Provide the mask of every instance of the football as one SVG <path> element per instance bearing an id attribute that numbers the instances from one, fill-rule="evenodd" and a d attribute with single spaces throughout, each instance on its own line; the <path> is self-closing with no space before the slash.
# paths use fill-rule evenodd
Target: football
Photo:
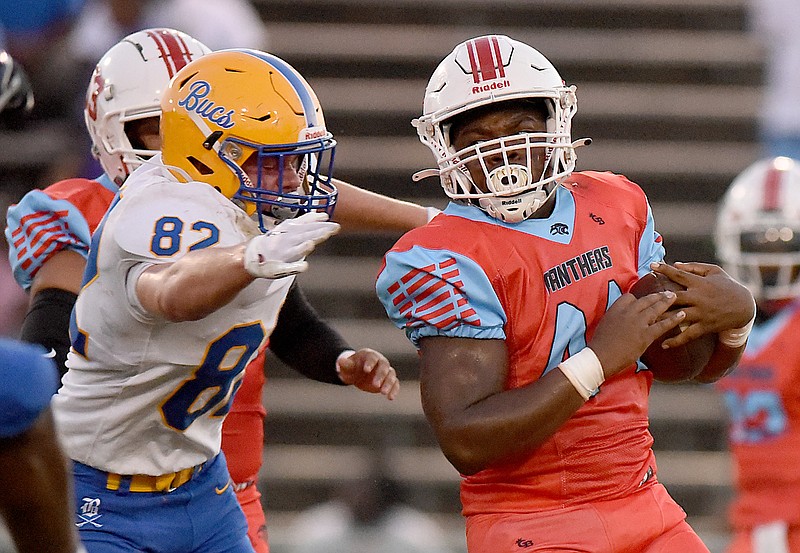
<path id="1" fill-rule="evenodd" d="M 647 349 L 641 357 L 641 361 L 648 367 L 657 381 L 667 383 L 675 383 L 689 380 L 698 375 L 707 364 L 710 359 L 716 345 L 716 336 L 712 334 L 704 335 L 682 346 L 667 349 L 663 349 L 661 345 L 664 340 L 680 333 L 680 328 L 676 327 L 655 340 Z M 684 289 L 680 284 L 676 283 L 660 273 L 650 272 L 635 282 L 629 291 L 637 298 L 663 291 L 678 291 Z"/>

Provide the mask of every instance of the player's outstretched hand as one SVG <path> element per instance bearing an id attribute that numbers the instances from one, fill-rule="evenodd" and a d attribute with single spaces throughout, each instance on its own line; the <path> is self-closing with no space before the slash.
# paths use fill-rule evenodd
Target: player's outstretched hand
<path id="1" fill-rule="evenodd" d="M 297 218 L 283 221 L 272 230 L 264 234 L 252 238 L 247 245 L 244 255 L 244 267 L 253 277 L 274 279 L 296 274 L 306 270 L 308 265 L 304 258 L 312 252 L 315 247 L 339 231 L 339 224 L 329 221 L 327 213 L 317 212 L 309 212 Z"/>
<path id="2" fill-rule="evenodd" d="M 676 293 L 669 291 L 665 291 L 644 296 L 638 299 L 630 293 L 623 294 L 608 310 L 600 321 L 588 346 L 593 350 L 601 364 L 605 377 L 608 378 L 632 365 L 655 339 L 682 322 L 685 316 L 682 310 L 666 312 L 676 299 Z"/>
<path id="3" fill-rule="evenodd" d="M 400 389 L 400 384 L 395 371 L 386 357 L 379 352 L 368 348 L 363 348 L 346 357 L 340 357 L 337 363 L 337 371 L 342 382 L 349 385 L 353 385 L 361 390 L 371 393 L 381 393 L 390 400 L 396 399 Z"/>
<path id="4" fill-rule="evenodd" d="M 664 275 L 687 289 L 677 292 L 675 304 L 681 306 L 681 310 L 686 312 L 686 318 L 682 325 L 682 333 L 663 342 L 666 347 L 674 347 L 682 345 L 704 334 L 718 333 L 725 330 L 744 327 L 755 315 L 755 302 L 752 295 L 747 288 L 731 277 L 719 266 L 713 264 L 695 263 L 675 263 L 674 266 L 664 263 L 652 264 L 651 269 Z"/>

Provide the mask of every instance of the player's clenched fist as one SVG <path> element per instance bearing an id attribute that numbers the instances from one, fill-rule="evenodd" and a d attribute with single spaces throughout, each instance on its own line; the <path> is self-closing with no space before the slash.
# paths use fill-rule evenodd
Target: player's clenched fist
<path id="1" fill-rule="evenodd" d="M 327 213 L 309 212 L 297 218 L 283 221 L 272 230 L 249 241 L 244 253 L 244 268 L 254 277 L 275 279 L 303 272 L 308 265 L 304 258 L 312 252 L 316 245 L 320 244 L 339 231 L 339 224 L 329 221 Z"/>
<path id="2" fill-rule="evenodd" d="M 354 386 L 364 391 L 372 393 L 381 393 L 391 400 L 395 398 L 399 392 L 400 384 L 395 371 L 386 357 L 379 352 L 368 348 L 363 348 L 349 355 L 342 355 L 337 361 L 336 368 L 340 378 L 343 383 Z"/>

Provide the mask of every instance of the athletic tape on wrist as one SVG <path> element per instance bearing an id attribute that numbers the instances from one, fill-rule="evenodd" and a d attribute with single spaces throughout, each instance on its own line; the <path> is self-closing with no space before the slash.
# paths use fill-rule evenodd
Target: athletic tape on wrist
<path id="1" fill-rule="evenodd" d="M 595 353 L 588 346 L 558 365 L 558 367 L 583 398 L 587 400 L 596 393 L 600 385 L 604 382 L 605 378 L 601 364 Z"/>
<path id="2" fill-rule="evenodd" d="M 733 348 L 739 348 L 745 344 L 752 329 L 755 321 L 755 314 L 752 319 L 743 327 L 735 329 L 730 329 L 719 332 L 718 337 L 719 342 L 728 347 Z"/>

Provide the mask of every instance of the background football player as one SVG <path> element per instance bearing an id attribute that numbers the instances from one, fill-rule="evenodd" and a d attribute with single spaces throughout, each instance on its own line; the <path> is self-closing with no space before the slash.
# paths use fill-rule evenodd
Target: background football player
<path id="1" fill-rule="evenodd" d="M 730 511 L 730 521 L 736 531 L 728 553 L 800 553 L 800 476 L 790 468 L 800 463 L 800 351 L 796 343 L 800 328 L 800 163 L 790 158 L 778 157 L 757 161 L 737 176 L 722 199 L 718 213 L 715 236 L 717 254 L 724 268 L 748 287 L 757 300 L 757 319 L 741 361 L 731 375 L 718 383 L 730 415 L 729 444 L 735 463 L 735 496 Z"/>

